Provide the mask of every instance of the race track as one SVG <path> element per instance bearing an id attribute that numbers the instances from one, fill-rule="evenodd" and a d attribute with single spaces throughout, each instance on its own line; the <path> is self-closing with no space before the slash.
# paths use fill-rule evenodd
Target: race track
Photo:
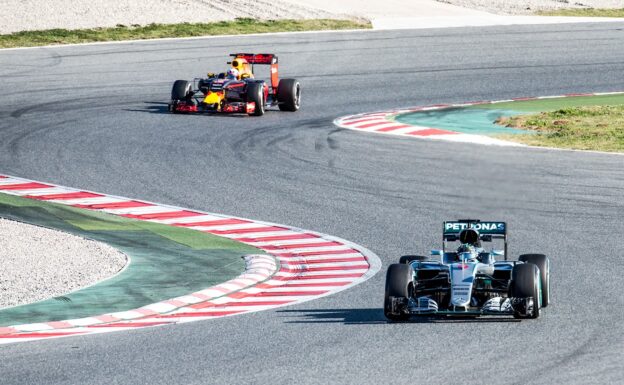
<path id="1" fill-rule="evenodd" d="M 352 32 L 185 40 L 0 51 L 0 172 L 95 191 L 306 228 L 341 237 L 367 247 L 383 259 L 383 270 L 367 282 L 335 295 L 291 307 L 209 321 L 116 333 L 5 345 L 0 348 L 0 379 L 9 384 L 128 384 L 220 384 L 523 383 L 613 384 L 621 380 L 624 334 L 621 268 L 624 248 L 624 157 L 617 155 L 471 145 L 367 134 L 334 128 L 332 120 L 342 115 L 416 105 L 502 99 L 524 96 L 624 90 L 624 23 L 378 32 Z M 534 321 L 495 320 L 386 323 L 381 310 L 386 266 L 404 253 L 424 253 L 440 243 L 441 221 L 463 216 L 508 221 L 512 255 L 539 250 L 551 256 L 551 305 Z M 304 91 L 301 111 L 294 113 L 270 112 L 262 118 L 170 115 L 165 111 L 172 81 L 225 68 L 226 54 L 237 51 L 277 52 L 282 76 L 300 78 Z"/>

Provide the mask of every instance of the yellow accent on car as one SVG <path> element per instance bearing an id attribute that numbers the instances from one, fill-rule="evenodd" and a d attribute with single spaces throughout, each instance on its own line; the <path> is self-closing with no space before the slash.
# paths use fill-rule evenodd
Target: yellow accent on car
<path id="1" fill-rule="evenodd" d="M 207 96 L 205 97 L 204 102 L 204 103 L 209 104 L 220 104 L 224 97 L 224 93 L 220 92 L 209 92 Z"/>

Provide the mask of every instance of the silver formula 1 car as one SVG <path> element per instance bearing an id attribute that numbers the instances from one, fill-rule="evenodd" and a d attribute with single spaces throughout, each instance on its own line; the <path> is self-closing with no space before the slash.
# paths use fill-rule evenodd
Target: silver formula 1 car
<path id="1" fill-rule="evenodd" d="M 386 277 L 384 308 L 385 317 L 393 321 L 405 321 L 411 316 L 433 316 L 437 315 L 458 316 L 506 315 L 518 318 L 538 318 L 541 309 L 549 304 L 549 260 L 544 254 L 521 254 L 517 261 L 507 261 L 507 226 L 505 222 L 484 222 L 468 219 L 444 222 L 443 250 L 432 250 L 430 257 L 415 255 L 402 256 L 398 263 L 389 266 Z M 481 243 L 492 244 L 502 242 L 502 249 L 485 250 Z M 449 249 L 450 245 L 458 242 L 458 247 Z"/>

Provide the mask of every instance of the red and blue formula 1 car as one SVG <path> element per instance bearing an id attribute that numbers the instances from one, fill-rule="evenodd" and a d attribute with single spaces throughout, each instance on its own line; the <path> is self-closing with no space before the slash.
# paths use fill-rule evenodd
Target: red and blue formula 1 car
<path id="1" fill-rule="evenodd" d="M 299 82 L 295 79 L 279 79 L 278 72 L 278 57 L 273 54 L 234 53 L 232 61 L 227 63 L 232 67 L 226 72 L 217 74 L 213 73 L 208 73 L 206 78 L 196 78 L 191 81 L 181 80 L 175 80 L 171 94 L 171 100 L 168 106 L 169 111 L 176 113 L 214 112 L 221 113 L 242 113 L 254 116 L 259 116 L 263 115 L 267 107 L 276 106 L 283 111 L 297 111 L 300 106 L 301 87 Z M 270 84 L 263 80 L 256 79 L 254 73 L 254 65 L 270 65 Z"/>

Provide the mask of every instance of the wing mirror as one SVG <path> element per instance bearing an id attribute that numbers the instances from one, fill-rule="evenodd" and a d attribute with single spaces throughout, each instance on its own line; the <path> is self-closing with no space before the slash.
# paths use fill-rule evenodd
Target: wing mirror
<path id="1" fill-rule="evenodd" d="M 497 256 L 499 257 L 504 256 L 504 251 L 502 250 L 492 250 L 491 253 L 493 256 Z"/>
<path id="2" fill-rule="evenodd" d="M 442 256 L 442 250 L 431 250 L 431 255 L 434 256 Z"/>

